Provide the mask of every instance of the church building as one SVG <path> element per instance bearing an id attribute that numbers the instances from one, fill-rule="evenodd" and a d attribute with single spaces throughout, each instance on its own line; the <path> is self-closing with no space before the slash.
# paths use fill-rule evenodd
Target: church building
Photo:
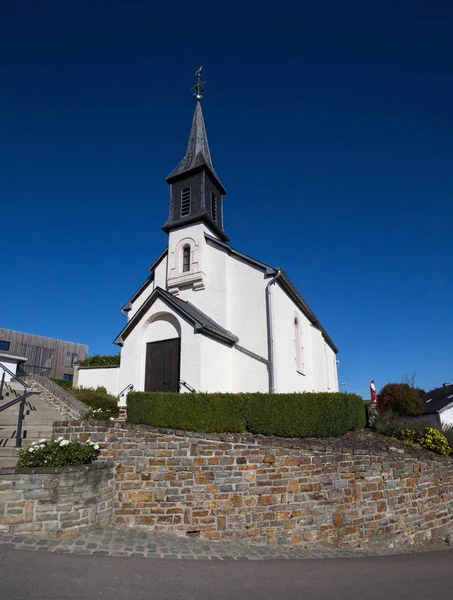
<path id="1" fill-rule="evenodd" d="M 231 246 L 224 228 L 224 199 L 226 191 L 214 168 L 209 148 L 201 104 L 203 90 L 199 72 L 195 89 L 196 105 L 185 156 L 167 178 L 170 190 L 169 218 L 162 228 L 168 235 L 168 245 L 151 266 L 151 274 L 121 309 L 127 321 L 114 341 L 121 349 L 121 367 L 107 369 L 79 368 L 76 386 L 105 385 L 111 393 L 118 394 L 130 385 L 137 391 L 269 392 L 284 393 L 300 391 L 338 391 L 336 346 L 313 312 L 283 270 L 250 257 Z"/>

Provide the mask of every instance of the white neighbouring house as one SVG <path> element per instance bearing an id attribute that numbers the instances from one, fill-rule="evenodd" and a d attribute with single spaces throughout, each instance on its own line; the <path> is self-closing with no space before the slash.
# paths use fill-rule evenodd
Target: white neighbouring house
<path id="1" fill-rule="evenodd" d="M 168 234 L 168 246 L 151 266 L 151 275 L 121 309 L 128 321 L 114 342 L 121 347 L 121 365 L 117 368 L 78 368 L 74 384 L 88 387 L 103 385 L 115 395 L 132 383 L 135 390 L 150 391 L 267 392 L 324 391 L 338 391 L 336 347 L 312 311 L 283 271 L 247 256 L 231 247 L 223 227 L 223 198 L 226 192 L 212 165 L 201 106 L 198 96 L 185 157 L 167 178 L 170 188 L 170 208 L 169 219 L 163 228 Z"/>

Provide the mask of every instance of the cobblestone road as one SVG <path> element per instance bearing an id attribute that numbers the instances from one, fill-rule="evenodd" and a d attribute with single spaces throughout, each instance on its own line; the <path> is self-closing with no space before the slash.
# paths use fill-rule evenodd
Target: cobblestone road
<path id="1" fill-rule="evenodd" d="M 72 537 L 56 539 L 43 539 L 27 536 L 0 534 L 0 547 L 74 554 L 84 554 L 114 556 L 129 556 L 147 558 L 229 560 L 307 559 L 318 558 L 341 558 L 351 557 L 416 553 L 421 551 L 438 550 L 453 551 L 453 548 L 444 545 L 425 548 L 407 548 L 375 550 L 355 550 L 327 549 L 308 550 L 300 547 L 294 548 L 253 546 L 246 544 L 211 542 L 164 533 L 156 533 L 128 528 L 107 528 Z"/>

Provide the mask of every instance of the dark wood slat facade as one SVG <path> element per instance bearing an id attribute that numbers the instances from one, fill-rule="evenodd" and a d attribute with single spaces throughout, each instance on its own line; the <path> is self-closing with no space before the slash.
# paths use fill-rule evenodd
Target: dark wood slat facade
<path id="1" fill-rule="evenodd" d="M 73 364 L 78 360 L 83 360 L 88 354 L 88 345 L 72 342 L 0 328 L 0 342 L 9 342 L 8 350 L 2 349 L 3 353 L 28 358 L 23 367 L 26 373 L 41 375 L 57 379 L 68 379 L 73 376 L 74 370 Z"/>
<path id="2" fill-rule="evenodd" d="M 177 338 L 155 342 L 147 343 L 145 384 L 145 391 L 156 392 L 179 392 L 180 368 L 180 338 Z"/>

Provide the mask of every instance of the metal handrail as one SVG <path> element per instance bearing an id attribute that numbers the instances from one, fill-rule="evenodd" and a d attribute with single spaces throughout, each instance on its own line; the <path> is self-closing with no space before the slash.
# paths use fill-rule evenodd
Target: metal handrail
<path id="1" fill-rule="evenodd" d="M 19 383 L 25 388 L 27 388 L 30 386 L 22 380 L 15 374 L 10 370 L 2 363 L 0 363 L 0 367 L 14 379 Z M 2 379 L 4 378 L 3 376 Z"/>
<path id="2" fill-rule="evenodd" d="M 179 382 L 180 387 L 182 385 L 188 389 L 191 393 L 196 393 L 196 390 L 191 385 L 186 382 L 182 380 L 180 381 Z"/>
<path id="3" fill-rule="evenodd" d="M 20 384 L 24 387 L 24 390 L 28 388 L 29 386 L 8 368 L 2 363 L 0 363 L 0 368 L 4 369 L 3 370 L 2 377 L 0 383 L 0 399 L 3 399 L 3 389 L 6 382 L 5 381 L 5 377 L 6 373 L 7 373 Z"/>
<path id="4" fill-rule="evenodd" d="M 20 406 L 19 410 L 18 421 L 16 432 L 16 441 L 15 448 L 21 448 L 22 430 L 22 424 L 25 405 L 26 401 L 28 397 L 34 394 L 39 394 L 39 392 L 29 391 L 17 398 L 0 407 L 0 412 L 1 412 L 11 407 L 20 402 Z"/>
<path id="5" fill-rule="evenodd" d="M 133 391 L 134 387 L 133 384 L 128 384 L 117 396 L 117 398 L 118 400 L 125 395 L 125 392 L 129 390 L 132 391 Z"/>

